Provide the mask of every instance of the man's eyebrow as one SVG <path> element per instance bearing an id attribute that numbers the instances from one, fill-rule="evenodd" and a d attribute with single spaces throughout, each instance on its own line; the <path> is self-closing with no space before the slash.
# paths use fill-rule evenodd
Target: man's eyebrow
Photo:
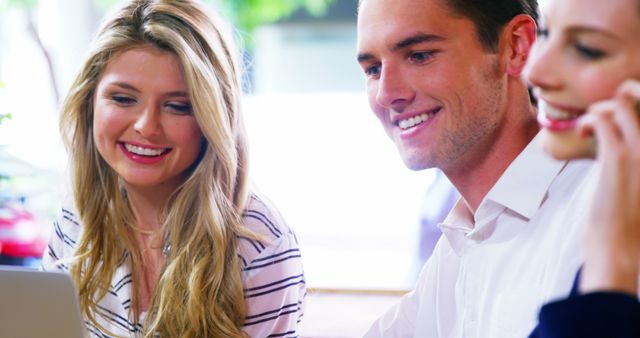
<path id="1" fill-rule="evenodd" d="M 427 42 L 442 41 L 446 39 L 442 36 L 431 34 L 419 33 L 408 37 L 394 44 L 390 51 L 397 51 L 411 46 L 417 44 Z"/>
<path id="2" fill-rule="evenodd" d="M 357 55 L 357 61 L 360 63 L 368 61 L 374 59 L 374 57 L 372 54 L 368 53 L 362 53 Z"/>
<path id="3" fill-rule="evenodd" d="M 393 45 L 390 49 L 393 52 L 418 44 L 426 42 L 442 41 L 446 39 L 441 36 L 433 34 L 418 33 L 401 40 Z M 369 61 L 376 58 L 372 54 L 368 53 L 362 53 L 357 55 L 357 61 L 360 63 Z"/>

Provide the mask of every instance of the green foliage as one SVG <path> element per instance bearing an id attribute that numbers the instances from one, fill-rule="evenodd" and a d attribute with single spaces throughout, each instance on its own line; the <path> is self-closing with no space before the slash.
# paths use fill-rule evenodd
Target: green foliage
<path id="1" fill-rule="evenodd" d="M 234 23 L 241 29 L 250 32 L 255 28 L 263 24 L 274 22 L 287 17 L 294 13 L 298 9 L 302 8 L 312 15 L 317 16 L 325 14 L 328 6 L 336 0 L 218 0 L 225 6 L 233 19 Z"/>
<path id="2" fill-rule="evenodd" d="M 0 113 L 0 126 L 4 120 L 10 120 L 11 118 L 11 114 L 7 113 L 4 114 Z M 4 88 L 5 88 L 4 82 L 0 81 L 0 90 Z"/>
<path id="3" fill-rule="evenodd" d="M 289 16 L 299 9 L 303 9 L 312 15 L 317 16 L 325 14 L 328 6 L 336 0 L 201 0 L 206 3 L 212 3 L 217 6 L 220 6 L 224 13 L 229 15 L 231 21 L 240 29 L 248 33 L 262 24 L 271 23 Z M 123 0 L 93 0 L 98 7 L 105 10 L 110 8 Z M 39 0 L 9 0 L 12 1 L 33 1 L 37 2 Z"/>
<path id="4" fill-rule="evenodd" d="M 5 113 L 7 114 L 0 114 L 0 126 L 4 120 L 10 120 L 12 117 L 13 116 L 9 113 Z"/>
<path id="5" fill-rule="evenodd" d="M 312 15 L 317 16 L 323 15 L 326 11 L 329 5 L 337 0 L 202 0 L 205 2 L 213 2 L 224 7 L 234 23 L 241 29 L 250 33 L 253 29 L 262 24 L 271 23 L 289 16 L 297 10 L 302 8 Z M 39 0 L 0 0 L 0 9 L 4 5 L 33 9 L 38 4 Z M 123 0 L 93 0 L 98 7 L 105 10 L 110 8 Z"/>
<path id="6" fill-rule="evenodd" d="M 20 7 L 28 9 L 32 9 L 37 5 L 39 0 L 5 0 L 5 3 L 10 6 Z"/>
<path id="7" fill-rule="evenodd" d="M 123 0 L 93 0 L 93 3 L 100 9 L 104 11 L 109 9 L 113 7 L 115 5 L 121 2 Z"/>

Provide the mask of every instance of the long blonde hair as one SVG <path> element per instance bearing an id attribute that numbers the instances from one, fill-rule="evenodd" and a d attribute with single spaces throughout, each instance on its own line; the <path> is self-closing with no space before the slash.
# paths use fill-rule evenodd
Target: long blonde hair
<path id="1" fill-rule="evenodd" d="M 246 312 L 239 263 L 236 252 L 238 235 L 251 235 L 241 226 L 241 218 L 248 196 L 246 142 L 240 107 L 241 85 L 237 51 L 223 21 L 191 0 L 130 0 L 118 9 L 103 25 L 95 38 L 87 59 L 64 101 L 61 113 L 61 131 L 72 161 L 73 192 L 83 229 L 70 271 L 77 285 L 82 309 L 93 323 L 102 329 L 97 320 L 97 303 L 106 295 L 115 270 L 124 258 L 129 259 L 133 269 L 140 266 L 142 257 L 131 232 L 134 221 L 124 187 L 118 176 L 99 155 L 92 135 L 94 92 L 108 62 L 115 53 L 142 45 L 151 45 L 176 54 L 182 65 L 189 90 L 193 113 L 206 140 L 199 158 L 190 170 L 184 183 L 174 193 L 165 207 L 163 226 L 172 246 L 154 292 L 145 322 L 145 338 L 158 333 L 163 337 L 243 337 L 242 326 Z M 137 289 L 134 278 L 132 294 L 135 309 Z"/>

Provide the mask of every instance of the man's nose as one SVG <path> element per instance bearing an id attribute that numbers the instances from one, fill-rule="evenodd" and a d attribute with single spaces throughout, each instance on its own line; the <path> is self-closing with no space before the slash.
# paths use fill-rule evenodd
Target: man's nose
<path id="1" fill-rule="evenodd" d="M 383 107 L 393 109 L 400 109 L 414 99 L 415 93 L 409 79 L 405 76 L 396 68 L 392 66 L 385 66 L 382 70 L 378 85 L 378 89 L 376 95 L 376 102 Z"/>

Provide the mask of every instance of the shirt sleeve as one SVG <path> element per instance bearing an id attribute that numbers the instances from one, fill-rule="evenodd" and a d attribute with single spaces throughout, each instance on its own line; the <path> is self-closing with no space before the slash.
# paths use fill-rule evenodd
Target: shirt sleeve
<path id="1" fill-rule="evenodd" d="M 402 298 L 399 303 L 395 305 L 388 310 L 378 319 L 373 324 L 364 336 L 364 338 L 390 338 L 413 337 L 415 325 L 415 316 L 417 312 L 419 303 L 419 295 L 417 291 L 413 290 Z"/>
<path id="2" fill-rule="evenodd" d="M 76 244 L 76 238 L 80 227 L 76 216 L 72 209 L 63 207 L 60 210 L 53 223 L 49 238 L 48 245 L 43 254 L 41 269 L 47 271 L 68 271 L 68 265 L 63 259 L 68 257 L 72 254 Z"/>
<path id="3" fill-rule="evenodd" d="M 48 271 L 55 270 L 55 263 L 59 258 L 62 252 L 61 241 L 56 232 L 57 220 L 56 218 L 50 232 L 48 244 L 43 253 L 41 270 Z"/>
<path id="4" fill-rule="evenodd" d="M 262 202 L 258 203 L 254 201 L 244 215 L 245 226 L 262 236 L 264 240 L 241 238 L 240 249 L 240 255 L 243 262 L 243 278 L 244 290 L 247 308 L 247 315 L 244 326 L 244 331 L 251 337 L 299 337 L 298 327 L 304 313 L 304 304 L 306 293 L 306 283 L 301 259 L 301 255 L 297 240 L 292 230 L 288 228 L 278 213 L 274 209 L 266 208 Z"/>
<path id="5" fill-rule="evenodd" d="M 425 264 L 419 276 L 416 288 L 402 297 L 400 301 L 389 309 L 379 318 L 372 325 L 364 336 L 364 338 L 407 338 L 415 336 L 416 324 L 417 318 L 425 291 L 433 281 L 428 278 L 433 275 L 434 264 L 440 252 L 439 246 L 437 245 L 433 255 Z"/>

